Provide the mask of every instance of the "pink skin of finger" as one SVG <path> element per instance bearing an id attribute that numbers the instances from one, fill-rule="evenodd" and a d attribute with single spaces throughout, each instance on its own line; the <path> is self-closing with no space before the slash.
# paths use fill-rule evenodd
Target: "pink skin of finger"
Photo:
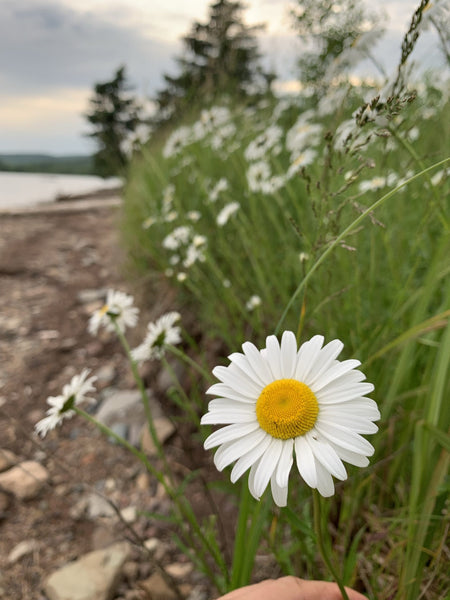
<path id="1" fill-rule="evenodd" d="M 275 580 L 266 580 L 256 584 L 237 589 L 217 599 L 218 600 L 342 600 L 342 596 L 338 587 L 335 583 L 321 581 L 309 581 L 290 576 L 286 576 Z M 367 597 L 349 588 L 346 588 L 349 600 L 367 600 Z"/>

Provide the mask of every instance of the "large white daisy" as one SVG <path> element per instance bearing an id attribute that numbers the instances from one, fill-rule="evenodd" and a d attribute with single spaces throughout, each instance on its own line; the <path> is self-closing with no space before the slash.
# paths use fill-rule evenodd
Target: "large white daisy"
<path id="1" fill-rule="evenodd" d="M 215 466 L 220 470 L 236 461 L 231 473 L 231 481 L 235 482 L 250 468 L 248 484 L 252 495 L 259 500 L 270 481 L 273 498 L 278 506 L 285 506 L 287 501 L 289 473 L 295 458 L 299 473 L 306 483 L 326 497 L 334 494 L 333 476 L 343 481 L 348 477 L 343 461 L 361 467 L 369 465 L 368 457 L 374 453 L 372 445 L 359 434 L 374 434 L 378 429 L 374 423 L 380 416 L 376 403 L 365 396 L 374 390 L 374 386 L 364 381 L 365 375 L 355 368 L 361 364 L 358 360 L 336 360 L 343 347 L 342 341 L 334 340 L 323 346 L 324 337 L 317 335 L 297 349 L 296 336 L 290 331 L 284 331 L 280 344 L 274 335 L 267 337 L 265 349 L 259 350 L 249 341 L 242 345 L 243 353 L 234 353 L 229 356 L 230 366 L 216 366 L 212 373 L 221 381 L 208 388 L 207 393 L 217 397 L 209 403 L 207 414 L 202 417 L 201 424 L 228 425 L 211 434 L 205 441 L 205 450 L 220 446 L 214 457 Z"/>

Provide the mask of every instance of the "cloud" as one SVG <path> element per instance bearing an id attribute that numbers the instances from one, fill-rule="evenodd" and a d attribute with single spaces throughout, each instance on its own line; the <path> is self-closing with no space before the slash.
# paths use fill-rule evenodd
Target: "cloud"
<path id="1" fill-rule="evenodd" d="M 107 80 L 121 63 L 127 65 L 130 80 L 144 92 L 157 89 L 161 82 L 161 72 L 170 68 L 177 45 L 146 36 L 140 28 L 111 18 L 107 20 L 98 13 L 78 12 L 65 5 L 58 4 L 56 0 L 1 0 L 0 7 L 0 79 L 2 90 L 11 93 L 42 92 L 64 87 L 92 87 L 95 82 Z"/>

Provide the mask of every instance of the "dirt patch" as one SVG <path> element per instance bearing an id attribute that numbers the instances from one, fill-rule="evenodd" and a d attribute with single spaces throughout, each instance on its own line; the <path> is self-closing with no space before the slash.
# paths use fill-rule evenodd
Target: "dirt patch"
<path id="1" fill-rule="evenodd" d="M 89 491 L 100 492 L 122 509 L 133 506 L 139 514 L 132 525 L 143 539 L 156 538 L 160 544 L 159 560 L 166 564 L 186 561 L 170 541 L 170 533 L 166 527 L 142 514 L 147 510 L 168 511 L 168 500 L 150 477 L 146 479 L 141 466 L 126 452 L 109 442 L 94 428 L 76 418 L 66 422 L 62 428 L 40 440 L 33 433 L 33 425 L 44 416 L 46 397 L 57 394 L 73 375 L 87 366 L 94 371 L 107 367 L 107 381 L 98 383 L 100 388 L 113 385 L 118 389 L 132 389 L 134 384 L 118 341 L 108 336 L 93 338 L 87 331 L 88 317 L 100 302 L 95 294 L 110 287 L 134 293 L 121 268 L 123 261 L 116 225 L 120 209 L 108 206 L 86 210 L 1 216 L 0 234 L 0 287 L 2 299 L 0 318 L 0 447 L 13 451 L 21 460 L 37 460 L 49 470 L 49 482 L 35 499 L 24 502 L 11 497 L 0 516 L 0 598 L 44 600 L 41 581 L 53 570 L 89 551 L 130 535 L 119 521 L 114 527 L 100 515 L 96 522 L 87 518 L 81 502 Z M 116 597 L 142 599 L 147 597 L 136 582 L 151 575 L 154 564 L 136 550 L 125 580 Z M 186 450 L 178 434 L 170 442 L 167 451 L 175 472 L 186 475 Z M 19 542 L 36 540 L 35 549 L 11 565 L 7 558 Z M 164 291 L 154 309 L 158 315 L 173 306 L 173 295 Z M 205 583 L 195 572 L 188 579 L 192 588 Z M 143 319 L 141 329 L 134 332 L 134 342 L 140 341 L 146 323 Z M 94 290 L 93 301 L 79 293 Z M 156 374 L 150 370 L 147 375 L 150 381 Z M 206 598 L 213 592 L 205 586 Z"/>

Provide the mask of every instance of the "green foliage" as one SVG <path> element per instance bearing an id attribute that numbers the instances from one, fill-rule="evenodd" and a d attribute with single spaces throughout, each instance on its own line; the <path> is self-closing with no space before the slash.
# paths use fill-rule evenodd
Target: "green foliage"
<path id="1" fill-rule="evenodd" d="M 297 0 L 296 5 L 291 11 L 294 27 L 305 47 L 298 62 L 300 69 L 300 77 L 303 82 L 322 88 L 329 85 L 330 81 L 345 72 L 357 62 L 365 58 L 374 60 L 370 53 L 371 48 L 380 37 L 379 17 L 367 11 L 359 0 Z"/>
<path id="2" fill-rule="evenodd" d="M 125 67 L 121 66 L 116 72 L 112 80 L 96 84 L 94 88 L 94 94 L 90 101 L 90 110 L 85 116 L 94 129 L 89 135 L 96 140 L 98 149 L 94 156 L 95 171 L 101 176 L 122 175 L 128 162 L 125 143 L 141 122 L 139 114 L 140 109 L 135 99 L 130 95 L 126 80 Z"/>
<path id="3" fill-rule="evenodd" d="M 246 95 L 249 91 L 249 86 L 263 82 L 265 90 L 272 77 L 270 74 L 264 73 L 259 63 L 260 56 L 257 45 L 256 35 L 264 25 L 248 26 L 243 21 L 242 13 L 244 6 L 241 2 L 232 2 L 228 0 L 219 0 L 210 5 L 209 21 L 205 23 L 194 22 L 190 31 L 183 39 L 184 52 L 177 60 L 180 73 L 175 76 L 165 75 L 166 88 L 160 91 L 157 98 L 159 112 L 156 121 L 160 122 L 168 119 L 179 119 L 193 103 L 201 104 L 232 90 L 235 95 Z"/>
<path id="4" fill-rule="evenodd" d="M 93 174 L 94 163 L 91 156 L 58 156 L 35 154 L 6 154 L 0 156 L 0 171 L 28 172 L 45 173 L 70 174 Z"/>
<path id="5" fill-rule="evenodd" d="M 224 354 L 237 350 L 246 338 L 258 344 L 273 331 L 300 284 L 304 285 L 280 325 L 299 332 L 303 339 L 317 332 L 345 340 L 347 355 L 362 357 L 368 380 L 374 382 L 382 419 L 374 463 L 369 469 L 350 469 L 350 480 L 338 487 L 339 503 L 325 503 L 325 520 L 336 533 L 334 544 L 343 566 L 346 583 L 365 590 L 378 600 L 417 598 L 417 589 L 429 585 L 437 597 L 446 580 L 441 578 L 445 523 L 445 444 L 449 421 L 445 385 L 448 361 L 448 293 L 445 286 L 450 248 L 448 233 L 448 164 L 417 177 L 413 176 L 440 160 L 449 132 L 443 116 L 448 109 L 448 90 L 428 87 L 413 101 L 410 93 L 382 101 L 373 89 L 373 103 L 360 100 L 370 91 L 344 87 L 333 90 L 315 107 L 308 97 L 261 103 L 254 107 L 213 106 L 173 132 L 160 149 L 153 146 L 132 166 L 124 210 L 124 235 L 130 255 L 142 276 L 164 277 L 178 287 L 185 309 L 194 313 L 203 339 L 220 340 Z M 327 575 L 314 563 L 314 546 L 303 530 L 311 528 L 310 493 L 305 486 L 292 485 L 289 507 L 303 507 L 303 521 L 296 522 L 291 511 L 267 514 L 268 547 L 272 549 L 282 571 L 319 579 Z M 236 582 L 243 583 L 246 571 L 235 571 Z M 251 174 L 257 165 L 259 178 Z"/>

